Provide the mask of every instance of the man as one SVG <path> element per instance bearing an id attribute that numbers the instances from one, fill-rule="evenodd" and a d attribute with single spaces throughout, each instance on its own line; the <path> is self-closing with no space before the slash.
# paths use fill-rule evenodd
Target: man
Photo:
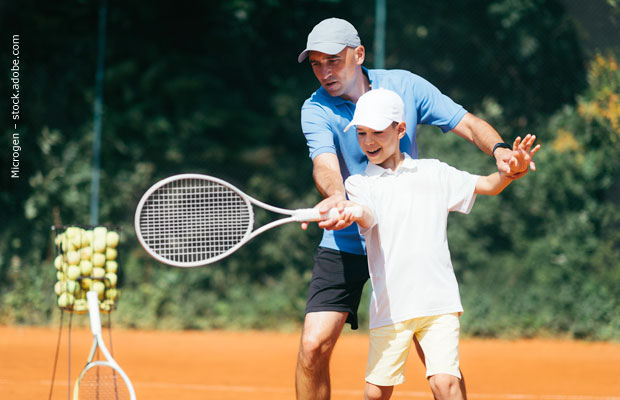
<path id="1" fill-rule="evenodd" d="M 383 88 L 395 91 L 404 100 L 407 131 L 400 143 L 400 150 L 417 159 L 416 128 L 418 124 L 429 124 L 438 126 L 445 132 L 451 131 L 475 144 L 484 152 L 495 157 L 498 170 L 509 173 L 510 169 L 508 165 L 512 152 L 494 128 L 481 119 L 476 117 L 454 102 L 423 78 L 404 70 L 369 70 L 363 67 L 365 51 L 355 28 L 346 20 L 331 18 L 318 23 L 308 35 L 307 46 L 297 59 L 301 64 L 307 57 L 321 86 L 302 106 L 301 123 L 313 163 L 313 176 L 316 186 L 325 199 L 316 205 L 323 213 L 334 207 L 341 208 L 346 198 L 344 180 L 350 175 L 364 172 L 368 160 L 359 146 L 355 135 L 346 135 L 343 131 L 352 120 L 356 102 L 361 95 L 374 88 Z M 298 399 L 324 400 L 330 398 L 329 360 L 346 321 L 351 324 L 352 329 L 357 329 L 357 312 L 363 287 L 369 277 L 364 245 L 356 225 L 339 220 L 331 219 L 318 223 L 324 230 L 323 238 L 316 253 L 312 279 L 309 290 L 296 372 L 296 391 Z M 418 346 L 418 352 L 423 360 L 423 355 Z"/>

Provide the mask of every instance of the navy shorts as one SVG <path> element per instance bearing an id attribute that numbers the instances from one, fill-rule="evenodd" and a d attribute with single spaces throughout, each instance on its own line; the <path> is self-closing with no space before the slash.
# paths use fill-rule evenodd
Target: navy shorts
<path id="1" fill-rule="evenodd" d="M 320 247 L 316 251 L 312 278 L 309 288 L 306 309 L 306 313 L 322 311 L 333 311 L 348 312 L 347 321 L 355 331 L 358 327 L 358 320 L 357 313 L 364 285 L 369 278 L 367 259 L 366 255 L 358 255 Z"/>

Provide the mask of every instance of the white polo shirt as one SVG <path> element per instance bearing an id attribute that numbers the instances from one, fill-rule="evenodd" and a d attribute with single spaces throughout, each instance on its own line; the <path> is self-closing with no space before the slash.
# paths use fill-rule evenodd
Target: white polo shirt
<path id="1" fill-rule="evenodd" d="M 351 201 L 368 206 L 374 212 L 375 224 L 362 232 L 366 241 L 370 276 L 373 289 L 370 305 L 370 325 L 371 329 L 415 318 L 463 311 L 456 279 L 450 257 L 447 239 L 447 218 L 450 211 L 469 213 L 475 200 L 475 186 L 479 177 L 456 169 L 437 160 L 429 159 L 415 160 L 404 153 L 405 159 L 396 172 L 369 163 L 364 173 L 351 176 L 344 182 Z"/>

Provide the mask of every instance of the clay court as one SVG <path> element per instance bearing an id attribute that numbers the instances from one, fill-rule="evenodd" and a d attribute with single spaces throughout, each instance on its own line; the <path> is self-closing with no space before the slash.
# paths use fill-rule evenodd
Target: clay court
<path id="1" fill-rule="evenodd" d="M 112 333 L 113 351 L 117 360 L 132 380 L 138 399 L 159 400 L 235 399 L 254 400 L 294 399 L 293 377 L 299 336 L 295 333 L 235 332 L 179 332 L 141 331 L 114 329 Z M 491 340 L 465 339 L 461 345 L 462 368 L 466 378 L 470 399 L 620 400 L 620 343 L 594 343 L 553 340 Z M 0 327 L 0 399 L 49 399 L 58 328 Z M 332 361 L 333 400 L 361 399 L 367 346 L 367 335 L 345 333 L 336 348 Z M 63 328 L 57 369 L 52 399 L 69 399 L 68 391 L 85 362 L 92 338 L 89 329 L 73 328 L 71 332 L 71 379 L 68 383 L 68 330 Z M 393 399 L 432 399 L 420 362 L 411 354 L 406 383 L 396 388 Z M 109 340 L 108 331 L 104 329 L 104 340 Z"/>

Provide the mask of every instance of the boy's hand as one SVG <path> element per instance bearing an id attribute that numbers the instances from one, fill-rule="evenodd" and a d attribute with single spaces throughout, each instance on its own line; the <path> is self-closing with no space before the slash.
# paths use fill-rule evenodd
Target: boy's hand
<path id="1" fill-rule="evenodd" d="M 343 229 L 351 225 L 354 221 L 347 220 L 343 219 L 341 214 L 345 207 L 349 202 L 343 194 L 335 194 L 324 199 L 315 206 L 322 214 L 327 213 L 332 209 L 338 209 L 340 215 L 318 222 L 318 227 L 322 229 L 333 230 L 338 230 Z M 308 222 L 301 223 L 301 228 L 305 230 L 308 226 Z"/>
<path id="2" fill-rule="evenodd" d="M 523 176 L 528 172 L 528 168 L 535 171 L 536 167 L 533 158 L 534 154 L 539 150 L 541 146 L 537 144 L 532 150 L 532 146 L 536 138 L 536 135 L 527 134 L 523 140 L 518 136 L 515 140 L 513 146 L 512 156 L 509 163 L 510 172 L 506 175 L 512 179 L 517 179 Z"/>

